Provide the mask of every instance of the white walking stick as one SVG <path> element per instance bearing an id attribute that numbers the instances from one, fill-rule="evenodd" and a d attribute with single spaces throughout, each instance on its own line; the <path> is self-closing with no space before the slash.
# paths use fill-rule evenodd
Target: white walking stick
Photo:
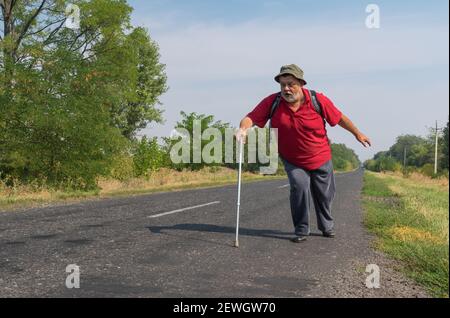
<path id="1" fill-rule="evenodd" d="M 238 239 L 239 231 L 239 220 L 240 200 L 241 180 L 241 176 L 243 149 L 243 138 L 242 135 L 240 140 L 239 163 L 238 182 L 238 192 L 237 207 L 237 211 L 236 230 L 235 247 L 239 248 L 239 237 Z"/>

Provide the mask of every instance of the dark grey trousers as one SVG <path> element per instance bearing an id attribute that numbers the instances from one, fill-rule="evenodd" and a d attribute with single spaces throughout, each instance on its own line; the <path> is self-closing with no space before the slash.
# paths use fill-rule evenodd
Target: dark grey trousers
<path id="1" fill-rule="evenodd" d="M 333 230 L 334 226 L 334 221 L 331 215 L 331 207 L 335 194 L 335 180 L 333 170 L 333 165 L 331 160 L 316 170 L 307 171 L 284 160 L 283 160 L 290 184 L 290 201 L 292 218 L 296 235 L 310 235 L 309 222 L 309 212 L 311 204 L 311 196 L 314 203 L 319 231 L 326 232 Z"/>

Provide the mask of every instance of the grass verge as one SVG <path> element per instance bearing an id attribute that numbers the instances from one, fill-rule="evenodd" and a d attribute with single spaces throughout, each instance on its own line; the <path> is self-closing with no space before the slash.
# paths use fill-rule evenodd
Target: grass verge
<path id="1" fill-rule="evenodd" d="M 396 259 L 400 260 L 404 266 L 404 272 L 429 290 L 434 297 L 448 297 L 449 270 L 449 195 L 448 180 L 433 180 L 426 177 L 415 175 L 408 178 L 392 174 L 381 174 L 366 172 L 364 177 L 363 202 L 365 213 L 365 223 L 369 231 L 377 235 L 376 247 Z"/>
<path id="2" fill-rule="evenodd" d="M 237 172 L 231 169 L 221 168 L 213 170 L 207 168 L 198 172 L 188 171 L 179 172 L 167 169 L 163 169 L 145 178 L 134 178 L 126 181 L 122 181 L 111 179 L 100 179 L 98 183 L 100 188 L 99 190 L 83 192 L 84 191 L 61 191 L 44 188 L 34 188 L 27 185 L 18 185 L 13 188 L 7 187 L 0 183 L 0 211 L 8 211 L 59 204 L 64 204 L 78 202 L 84 200 L 98 199 L 147 194 L 159 192 L 173 191 L 177 191 L 189 189 L 213 187 L 236 184 L 237 180 Z M 244 183 L 248 182 L 286 178 L 285 176 L 266 176 L 244 172 L 241 179 Z"/>

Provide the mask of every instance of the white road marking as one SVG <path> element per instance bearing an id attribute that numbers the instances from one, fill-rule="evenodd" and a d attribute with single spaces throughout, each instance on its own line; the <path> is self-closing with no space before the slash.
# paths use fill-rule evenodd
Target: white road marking
<path id="1" fill-rule="evenodd" d="M 284 185 L 277 188 L 279 189 L 286 188 L 290 186 L 290 184 L 286 184 L 288 185 Z"/>
<path id="2" fill-rule="evenodd" d="M 155 215 L 148 216 L 148 218 L 154 218 L 162 216 L 168 215 L 185 211 L 203 207 L 212 205 L 221 203 L 219 202 L 221 201 L 216 201 L 212 202 L 200 205 L 184 208 L 172 211 L 159 214 Z"/>

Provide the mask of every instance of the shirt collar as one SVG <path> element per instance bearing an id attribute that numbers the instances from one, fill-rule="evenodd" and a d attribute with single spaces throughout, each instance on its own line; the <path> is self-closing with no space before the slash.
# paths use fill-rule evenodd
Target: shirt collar
<path id="1" fill-rule="evenodd" d="M 311 101 L 310 95 L 308 90 L 307 89 L 302 87 L 302 91 L 305 98 L 305 104 L 310 103 Z"/>

